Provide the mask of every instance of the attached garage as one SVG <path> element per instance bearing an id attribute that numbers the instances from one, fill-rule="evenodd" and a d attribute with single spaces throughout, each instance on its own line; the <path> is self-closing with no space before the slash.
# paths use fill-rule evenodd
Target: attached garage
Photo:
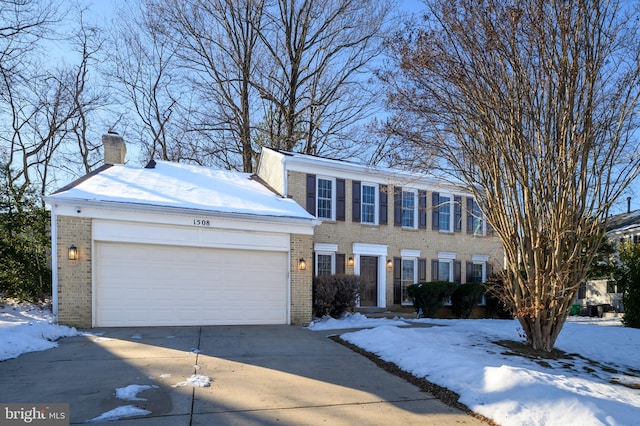
<path id="1" fill-rule="evenodd" d="M 180 325 L 279 324 L 288 324 L 288 304 L 287 283 L 288 257 L 286 252 L 245 250 L 103 242 L 98 242 L 95 246 L 96 259 L 95 290 L 95 326 L 155 326 Z"/>
<path id="2" fill-rule="evenodd" d="M 81 327 L 294 324 L 306 325 L 311 319 L 311 271 L 301 266 L 304 258 L 311 259 L 313 230 L 319 222 L 291 199 L 280 197 L 253 175 L 160 161 L 142 168 L 110 163 L 45 198 L 52 210 L 53 285 L 53 309 L 59 323 Z"/>

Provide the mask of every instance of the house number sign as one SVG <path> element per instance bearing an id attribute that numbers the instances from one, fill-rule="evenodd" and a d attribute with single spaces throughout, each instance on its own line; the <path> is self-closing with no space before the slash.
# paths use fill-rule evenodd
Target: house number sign
<path id="1" fill-rule="evenodd" d="M 193 220 L 194 227 L 195 226 L 206 227 L 210 227 L 211 225 L 211 221 L 208 219 L 199 219 L 197 218 Z"/>

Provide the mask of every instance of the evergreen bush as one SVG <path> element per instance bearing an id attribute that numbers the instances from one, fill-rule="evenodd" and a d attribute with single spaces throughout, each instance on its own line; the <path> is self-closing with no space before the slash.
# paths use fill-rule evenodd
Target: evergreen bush
<path id="1" fill-rule="evenodd" d="M 411 298 L 416 311 L 420 317 L 432 318 L 449 298 L 457 286 L 455 283 L 443 281 L 435 281 L 431 282 L 423 282 L 407 286 L 408 294 Z"/>
<path id="2" fill-rule="evenodd" d="M 18 299 L 35 301 L 51 294 L 51 270 L 49 266 L 50 238 L 48 234 L 50 215 L 32 192 L 22 193 L 9 182 L 7 166 L 0 163 L 0 293 L 6 297 L 14 297 Z"/>
<path id="3" fill-rule="evenodd" d="M 626 241 L 619 244 L 619 260 L 614 270 L 614 276 L 617 283 L 622 289 L 622 298 L 624 309 L 624 316 L 622 321 L 625 326 L 636 328 L 640 328 L 640 245 L 634 243 L 630 241 Z"/>
<path id="4" fill-rule="evenodd" d="M 468 319 L 474 307 L 481 301 L 485 288 L 482 283 L 473 282 L 461 284 L 454 290 L 451 296 L 452 308 L 455 315 L 458 318 Z"/>

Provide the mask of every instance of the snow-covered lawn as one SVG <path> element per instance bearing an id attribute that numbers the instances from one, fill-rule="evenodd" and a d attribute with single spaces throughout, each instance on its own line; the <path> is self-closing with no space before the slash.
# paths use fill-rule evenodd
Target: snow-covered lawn
<path id="1" fill-rule="evenodd" d="M 355 313 L 341 320 L 325 319 L 315 321 L 308 327 L 312 330 L 325 330 L 366 327 L 367 329 L 341 334 L 343 339 L 368 351 L 412 374 L 460 394 L 460 401 L 474 411 L 496 421 L 499 425 L 640 425 L 640 330 L 622 327 L 619 319 L 593 319 L 581 317 L 571 317 L 564 327 L 555 347 L 568 355 L 557 359 L 528 358 L 514 354 L 514 350 L 497 343 L 507 341 L 523 342 L 522 332 L 516 320 L 445 320 L 431 319 L 409 320 L 372 319 Z M 435 327 L 406 327 L 412 323 L 427 323 Z"/>
<path id="2" fill-rule="evenodd" d="M 18 303 L 8 300 L 0 300 L 0 361 L 17 357 L 24 353 L 49 349 L 57 346 L 56 340 L 63 337 L 78 335 L 77 329 L 64 326 L 52 325 L 53 317 L 51 310 L 45 305 L 39 305 L 23 303 Z"/>
<path id="3" fill-rule="evenodd" d="M 368 318 L 357 313 L 340 320 L 326 319 L 315 321 L 308 327 L 313 330 L 360 328 L 364 330 L 341 334 L 343 339 L 379 356 L 413 374 L 458 393 L 462 402 L 474 411 L 494 420 L 502 425 L 640 425 L 640 330 L 622 327 L 618 319 L 594 319 L 573 316 L 565 326 L 555 347 L 566 353 L 566 357 L 554 359 L 533 359 L 514 354 L 514 350 L 496 343 L 502 341 L 523 341 L 517 320 L 441 320 L 429 319 L 413 320 Z M 55 348 L 57 338 L 79 334 L 74 328 L 53 325 L 51 310 L 35 305 L 0 303 L 0 360 L 18 357 L 22 353 Z M 101 421 L 133 415 L 128 407 L 119 407 L 123 412 L 104 413 L 105 418 L 96 418 L 91 421 Z M 434 327 L 410 327 L 416 323 L 426 323 Z M 127 394 L 140 392 L 140 388 L 126 388 Z M 199 387 L 208 385 L 198 382 Z"/>

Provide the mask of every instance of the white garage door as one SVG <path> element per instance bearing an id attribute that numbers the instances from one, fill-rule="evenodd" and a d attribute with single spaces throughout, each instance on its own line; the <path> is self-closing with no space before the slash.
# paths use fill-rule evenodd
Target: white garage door
<path id="1" fill-rule="evenodd" d="M 97 242 L 95 257 L 95 326 L 219 325 L 254 324 L 284 324 L 288 323 L 287 302 L 287 256 L 286 252 L 238 250 L 121 243 Z"/>

